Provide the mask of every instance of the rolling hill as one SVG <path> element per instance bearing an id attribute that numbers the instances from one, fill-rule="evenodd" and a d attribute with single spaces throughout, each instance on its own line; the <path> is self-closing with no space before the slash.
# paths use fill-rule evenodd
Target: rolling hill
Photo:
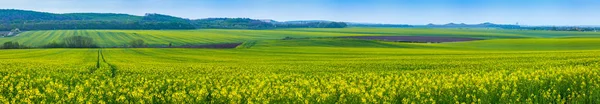
<path id="1" fill-rule="evenodd" d="M 346 26 L 344 22 L 310 22 L 297 24 L 297 23 L 278 22 L 274 23 L 254 19 L 244 18 L 218 18 L 196 19 L 189 19 L 166 15 L 161 14 L 149 13 L 143 16 L 139 16 L 126 14 L 106 13 L 70 13 L 60 14 L 32 11 L 8 9 L 2 9 L 0 12 L 0 31 L 6 31 L 18 28 L 22 30 L 50 30 L 73 29 L 150 29 L 154 30 L 163 29 L 196 29 L 200 28 L 205 29 L 263 29 L 286 28 L 342 28 Z"/>

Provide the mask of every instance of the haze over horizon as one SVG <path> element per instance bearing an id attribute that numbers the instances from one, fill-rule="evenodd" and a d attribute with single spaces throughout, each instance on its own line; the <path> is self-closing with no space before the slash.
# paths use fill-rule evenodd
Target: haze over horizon
<path id="1" fill-rule="evenodd" d="M 487 22 L 502 24 L 514 24 L 518 22 L 522 25 L 558 25 L 575 26 L 584 25 L 595 26 L 600 25 L 599 14 L 593 12 L 600 9 L 600 1 L 594 0 L 487 0 L 367 0 L 101 0 L 46 0 L 42 1 L 36 0 L 5 0 L 2 9 L 17 9 L 56 13 L 121 13 L 137 15 L 143 15 L 147 13 L 157 13 L 193 19 L 221 17 L 236 18 L 271 19 L 279 21 L 306 20 L 326 20 L 350 22 L 369 23 L 403 24 L 420 25 L 432 23 L 436 24 L 457 23 L 477 24 Z"/>

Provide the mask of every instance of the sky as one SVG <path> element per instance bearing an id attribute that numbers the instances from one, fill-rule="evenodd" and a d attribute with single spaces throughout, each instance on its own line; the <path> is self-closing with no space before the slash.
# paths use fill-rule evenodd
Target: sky
<path id="1" fill-rule="evenodd" d="M 403 24 L 421 25 L 431 23 L 435 24 L 460 23 L 475 24 L 489 22 L 503 24 L 540 25 L 558 25 L 565 26 L 592 25 L 596 26 L 600 25 L 600 0 L 0 0 L 2 4 L 1 9 L 19 9 L 58 13 L 123 13 L 137 15 L 143 15 L 147 13 L 157 13 L 192 19 L 219 17 L 265 19 L 271 19 L 279 21 L 304 20 L 327 20 L 349 22 L 370 23 Z"/>

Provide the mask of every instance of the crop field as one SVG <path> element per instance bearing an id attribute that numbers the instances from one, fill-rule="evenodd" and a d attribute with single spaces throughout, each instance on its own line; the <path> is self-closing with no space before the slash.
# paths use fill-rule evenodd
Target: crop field
<path id="1" fill-rule="evenodd" d="M 110 47 L 122 45 L 133 39 L 143 39 L 151 45 L 163 45 L 171 42 L 177 45 L 245 42 L 240 47 L 231 49 L 150 48 L 101 48 L 79 49 L 22 49 L 0 50 L 0 103 L 196 103 L 390 103 L 600 103 L 600 33 L 590 32 L 566 32 L 511 30 L 478 29 L 346 28 L 344 29 L 289 29 L 267 30 L 73 30 L 33 31 L 22 33 L 16 37 L 0 38 L 0 41 L 17 41 L 29 46 L 38 46 L 70 36 L 79 35 L 91 37 L 101 46 Z M 349 36 L 432 36 L 477 38 L 482 40 L 442 43 L 412 43 L 342 38 Z M 286 37 L 294 37 L 294 39 L 281 39 Z"/>
<path id="2" fill-rule="evenodd" d="M 53 31 L 33 31 L 22 33 L 18 37 L 0 38 L 0 42 L 13 41 L 20 42 L 24 45 L 33 46 L 42 46 L 49 43 L 62 41 L 61 39 L 72 36 L 86 36 L 94 39 L 97 44 L 103 47 L 109 47 L 122 46 L 132 40 L 139 39 L 146 41 L 149 45 L 154 46 L 167 45 L 171 43 L 174 45 L 201 44 L 235 43 L 255 40 L 274 39 L 280 39 L 286 37 L 325 37 L 355 35 L 362 35 L 360 34 L 325 33 L 303 32 L 294 32 L 270 30 L 163 30 L 165 31 L 157 30 L 57 30 Z"/>
<path id="3" fill-rule="evenodd" d="M 52 42 L 59 42 L 63 39 L 72 36 L 86 36 L 94 39 L 96 43 L 102 47 L 117 47 L 125 45 L 132 40 L 141 39 L 145 41 L 151 46 L 164 46 L 170 43 L 176 46 L 187 45 L 217 44 L 224 43 L 237 43 L 251 41 L 275 39 L 281 39 L 286 37 L 299 38 L 332 37 L 357 36 L 431 36 L 460 37 L 486 39 L 503 39 L 526 38 L 562 38 L 585 37 L 591 38 L 600 37 L 599 33 L 589 32 L 558 32 L 538 31 L 506 30 L 484 29 L 405 29 L 383 28 L 348 28 L 346 29 L 288 29 L 266 30 L 227 30 L 217 29 L 195 30 L 58 30 L 36 31 L 30 31 L 22 33 L 15 37 L 0 38 L 1 43 L 9 41 L 18 42 L 24 45 L 35 47 L 42 46 Z"/>

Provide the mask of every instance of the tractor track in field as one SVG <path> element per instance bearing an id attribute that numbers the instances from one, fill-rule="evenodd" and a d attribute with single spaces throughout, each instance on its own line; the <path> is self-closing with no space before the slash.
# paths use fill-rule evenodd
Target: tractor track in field
<path id="1" fill-rule="evenodd" d="M 110 77 L 114 78 L 115 76 L 116 78 L 117 67 L 112 64 L 106 61 L 106 60 L 102 51 L 102 49 L 98 49 L 98 54 L 96 68 L 94 70 L 90 70 L 93 74 L 96 70 L 101 68 L 102 67 L 101 63 L 106 63 L 110 68 L 109 73 L 110 71 Z"/>
<path id="2" fill-rule="evenodd" d="M 100 59 L 101 55 L 101 52 L 100 54 L 101 50 L 98 50 L 97 55 L 97 62 L 95 67 L 93 68 L 89 68 L 90 74 L 96 73 L 94 72 L 99 69 L 100 69 L 101 65 L 100 63 L 101 61 L 100 62 L 101 57 Z"/>

